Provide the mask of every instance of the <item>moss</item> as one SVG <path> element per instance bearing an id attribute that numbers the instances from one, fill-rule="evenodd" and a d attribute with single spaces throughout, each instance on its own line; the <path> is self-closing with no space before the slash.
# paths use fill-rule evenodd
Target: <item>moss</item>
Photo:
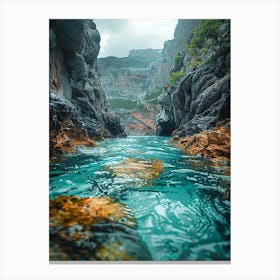
<path id="1" fill-rule="evenodd" d="M 130 110 L 128 109 L 133 109 L 137 107 L 137 101 L 122 99 L 113 99 L 109 101 L 110 105 L 111 108 L 113 109 L 122 108 L 126 109 Z"/>
<path id="2" fill-rule="evenodd" d="M 168 79 L 171 84 L 175 85 L 182 76 L 184 76 L 184 71 L 180 70 L 181 71 L 173 72 L 172 72 Z"/>
<path id="3" fill-rule="evenodd" d="M 174 60 L 174 64 L 176 65 L 180 62 L 183 57 L 183 55 L 178 53 L 177 55 L 176 53 Z"/>
<path id="4" fill-rule="evenodd" d="M 160 89 L 158 90 L 157 90 L 149 94 L 145 95 L 144 100 L 145 101 L 149 104 L 155 105 L 159 103 L 158 102 L 157 100 L 159 96 L 162 92 L 162 90 Z"/>

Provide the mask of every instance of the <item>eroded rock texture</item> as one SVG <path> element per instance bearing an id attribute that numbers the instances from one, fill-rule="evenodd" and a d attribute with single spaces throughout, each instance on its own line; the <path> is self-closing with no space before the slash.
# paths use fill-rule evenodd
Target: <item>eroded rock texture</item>
<path id="1" fill-rule="evenodd" d="M 87 145 L 94 145 L 94 139 L 104 137 L 110 137 L 123 135 L 123 130 L 120 124 L 119 117 L 109 110 L 105 94 L 101 86 L 96 62 L 100 47 L 100 34 L 96 28 L 95 23 L 91 20 L 50 20 L 49 44 L 50 58 L 50 75 L 49 79 L 50 89 L 50 153 L 51 159 L 57 155 L 68 151 L 72 151 L 76 145 L 86 144 Z"/>
<path id="2" fill-rule="evenodd" d="M 182 58 L 173 67 L 172 71 L 176 71 L 183 70 L 185 73 L 176 86 L 171 86 L 162 93 L 159 98 L 159 102 L 161 105 L 161 110 L 157 117 L 157 134 L 167 136 L 174 135 L 181 137 L 194 134 L 214 127 L 218 125 L 227 124 L 230 120 L 230 26 L 228 21 L 222 27 L 223 32 L 222 37 L 222 41 L 220 47 L 211 58 L 211 62 L 203 64 L 192 71 L 185 69 L 185 63 L 188 59 L 188 53 L 182 53 Z"/>
<path id="3" fill-rule="evenodd" d="M 165 41 L 163 49 L 160 57 L 150 65 L 149 70 L 150 74 L 147 82 L 148 86 L 147 91 L 151 93 L 156 92 L 162 92 L 163 87 L 168 83 L 168 78 L 171 70 L 174 66 L 174 58 L 177 53 L 184 52 L 185 46 L 190 39 L 192 32 L 198 25 L 200 21 L 195 19 L 193 20 L 179 19 L 176 27 L 174 33 L 174 38 L 171 40 Z M 181 61 L 180 64 L 183 65 L 183 61 Z"/>
<path id="4" fill-rule="evenodd" d="M 140 100 L 146 94 L 148 85 L 147 80 L 148 75 L 150 75 L 149 70 L 149 66 L 156 60 L 161 56 L 161 50 L 155 49 L 144 49 L 142 50 L 131 50 L 128 56 L 120 58 L 112 56 L 98 59 L 98 65 L 101 76 L 101 81 L 102 85 L 110 100 L 117 99 L 121 99 Z"/>
<path id="5" fill-rule="evenodd" d="M 200 20 L 179 20 L 174 33 L 174 39 L 166 41 L 162 50 L 152 49 L 134 50 L 130 51 L 129 56 L 121 58 L 114 57 L 98 58 L 98 64 L 101 75 L 101 81 L 106 93 L 109 98 L 109 102 L 114 110 L 121 116 L 121 121 L 125 128 L 126 133 L 133 135 L 152 135 L 156 134 L 155 118 L 160 109 L 157 100 L 167 82 L 170 71 L 174 63 L 174 56 L 185 49 L 185 45 L 190 38 L 193 30 L 198 24 Z M 148 119 L 152 120 L 152 125 L 145 121 Z"/>
<path id="6" fill-rule="evenodd" d="M 229 124 L 217 127 L 202 131 L 202 132 L 181 138 L 175 137 L 173 139 L 178 147 L 182 149 L 186 154 L 196 156 L 200 156 L 204 158 L 208 158 L 215 159 L 214 162 L 219 163 L 219 162 L 228 163 L 230 158 L 230 126 Z"/>
<path id="7" fill-rule="evenodd" d="M 154 122 L 155 116 L 159 111 L 156 105 L 156 97 L 149 95 L 148 87 L 149 87 L 151 78 L 154 74 L 154 71 L 151 71 L 150 65 L 155 61 L 161 57 L 161 50 L 155 49 L 143 49 L 141 50 L 131 50 L 128 56 L 120 58 L 112 56 L 98 59 L 98 65 L 101 76 L 101 83 L 107 95 L 109 104 L 110 104 L 112 109 L 116 111 L 121 117 L 121 121 L 125 128 L 126 133 L 134 135 L 155 135 L 155 126 Z"/>

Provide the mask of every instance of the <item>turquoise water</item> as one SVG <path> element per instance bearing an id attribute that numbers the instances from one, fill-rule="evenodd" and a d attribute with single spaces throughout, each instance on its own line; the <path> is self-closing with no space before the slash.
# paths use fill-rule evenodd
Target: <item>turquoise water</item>
<path id="1" fill-rule="evenodd" d="M 230 178 L 223 167 L 211 167 L 200 159 L 183 155 L 180 150 L 174 147 L 170 142 L 170 138 L 151 136 L 132 136 L 125 138 L 110 139 L 99 143 L 97 148 L 79 148 L 76 155 L 68 155 L 63 163 L 52 164 L 50 170 L 50 200 L 60 195 L 76 195 L 80 197 L 86 197 L 109 196 L 127 205 L 133 212 L 137 222 L 137 235 L 148 251 L 152 260 L 230 260 L 230 203 L 227 195 L 230 183 Z M 119 163 L 128 158 L 138 158 L 143 160 L 158 159 L 163 162 L 163 172 L 147 186 L 141 186 L 142 182 L 135 179 L 114 177 L 105 167 Z"/>

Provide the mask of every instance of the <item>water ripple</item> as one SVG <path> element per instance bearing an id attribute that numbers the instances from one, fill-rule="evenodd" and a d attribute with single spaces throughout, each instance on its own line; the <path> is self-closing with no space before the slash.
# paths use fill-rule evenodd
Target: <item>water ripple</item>
<path id="1" fill-rule="evenodd" d="M 227 197 L 230 187 L 230 177 L 222 172 L 209 169 L 201 163 L 199 158 L 190 157 L 182 155 L 180 151 L 171 145 L 168 138 L 144 136 L 145 137 L 129 137 L 125 139 L 112 139 L 98 143 L 99 148 L 80 148 L 78 155 L 69 155 L 63 163 L 51 165 L 50 180 L 50 198 L 56 197 L 60 195 L 76 195 L 83 197 L 109 196 L 120 201 L 132 209 L 137 223 L 137 233 L 140 241 L 146 244 L 153 260 L 228 260 L 230 256 L 230 203 Z M 136 178 L 124 177 L 119 178 L 115 176 L 105 168 L 108 164 L 112 166 L 120 163 L 127 158 L 136 158 L 144 160 L 153 158 L 163 161 L 163 170 L 158 177 L 150 184 L 143 186 L 142 181 Z M 189 160 L 196 160 L 201 166 L 197 169 L 188 164 Z M 124 237 L 129 239 L 129 234 Z"/>

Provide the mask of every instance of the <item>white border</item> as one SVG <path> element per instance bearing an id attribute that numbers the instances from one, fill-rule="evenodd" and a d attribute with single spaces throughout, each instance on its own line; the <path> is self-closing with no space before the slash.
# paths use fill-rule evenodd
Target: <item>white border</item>
<path id="1" fill-rule="evenodd" d="M 158 279 L 162 280 L 177 279 L 279 279 L 279 185 L 279 35 L 279 1 L 150 1 L 83 1 L 1 1 L 1 176 L 1 279 L 116 279 Z M 142 264 L 120 265 L 49 265 L 48 260 L 48 81 L 48 18 L 93 18 L 232 18 L 232 28 L 232 235 L 231 264 L 214 265 L 200 264 L 146 265 Z"/>

